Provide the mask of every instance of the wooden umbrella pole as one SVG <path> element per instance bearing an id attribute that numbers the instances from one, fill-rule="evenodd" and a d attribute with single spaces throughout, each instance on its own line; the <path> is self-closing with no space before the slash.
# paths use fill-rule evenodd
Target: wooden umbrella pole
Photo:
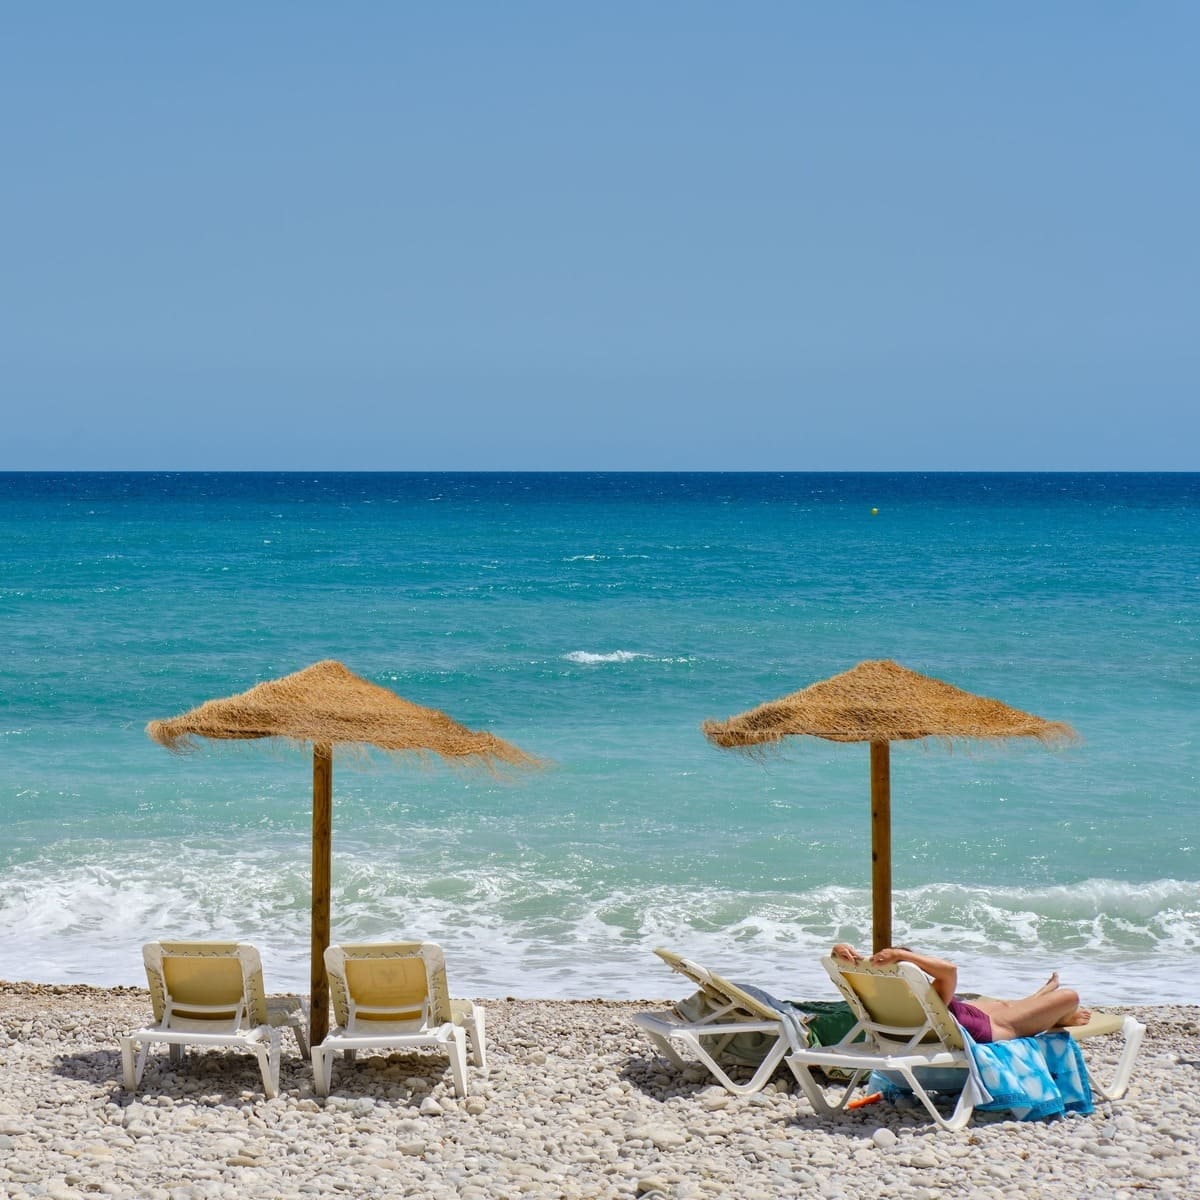
<path id="1" fill-rule="evenodd" d="M 886 741 L 872 741 L 870 745 L 871 783 L 872 877 L 873 931 L 873 952 L 889 947 L 892 940 L 892 910 L 890 784 L 890 744 Z"/>
<path id="2" fill-rule="evenodd" d="M 328 1011 L 329 997 L 324 955 L 330 939 L 331 845 L 332 803 L 332 746 L 328 744 L 315 744 L 313 756 L 313 815 L 310 1025 L 309 1034 L 312 1045 L 322 1043 L 328 1031 Z"/>

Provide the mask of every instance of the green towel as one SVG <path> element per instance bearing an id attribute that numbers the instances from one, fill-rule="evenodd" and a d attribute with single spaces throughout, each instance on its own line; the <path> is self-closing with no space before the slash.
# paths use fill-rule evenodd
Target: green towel
<path id="1" fill-rule="evenodd" d="M 810 1036 L 809 1045 L 827 1046 L 835 1044 L 841 1040 L 855 1024 L 856 1020 L 847 1003 L 843 1001 L 791 1001 L 793 1005 L 810 1017 L 805 1023 Z"/>

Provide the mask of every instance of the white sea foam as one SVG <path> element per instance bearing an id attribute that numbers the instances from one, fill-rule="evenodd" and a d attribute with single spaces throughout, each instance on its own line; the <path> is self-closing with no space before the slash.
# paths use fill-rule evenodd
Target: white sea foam
<path id="1" fill-rule="evenodd" d="M 458 988 L 479 996 L 638 997 L 680 995 L 687 985 L 658 966 L 650 953 L 657 944 L 676 948 L 724 973 L 792 996 L 828 991 L 818 960 L 835 939 L 870 944 L 868 891 L 829 886 L 802 893 L 745 893 L 714 887 L 614 888 L 594 894 L 566 874 L 543 879 L 532 869 L 447 868 L 444 862 L 402 871 L 365 853 L 341 851 L 334 863 L 333 936 L 346 941 L 428 936 L 445 946 Z M 165 845 L 145 845 L 136 860 L 106 862 L 101 851 L 71 862 L 35 861 L 11 869 L 0 903 L 0 978 L 125 984 L 141 982 L 140 943 L 150 937 L 239 937 L 261 946 L 275 988 L 306 988 L 308 943 L 308 871 L 302 855 L 281 856 L 278 848 L 191 850 L 183 857 Z M 1036 986 L 1054 968 L 1095 1003 L 1191 1001 L 1200 964 L 1200 884 L 1166 879 L 1140 884 L 1090 879 L 1075 887 L 1034 890 L 966 888 L 945 883 L 896 893 L 895 940 L 945 955 L 960 963 L 963 987 L 1015 995 Z"/>
<path id="2" fill-rule="evenodd" d="M 576 562 L 580 561 L 591 562 L 604 562 L 614 560 L 622 561 L 635 560 L 648 560 L 650 556 L 646 554 L 636 553 L 607 554 L 602 553 L 582 553 L 568 556 L 563 560 L 567 562 Z"/>
<path id="3" fill-rule="evenodd" d="M 593 665 L 605 663 L 621 663 L 653 657 L 645 653 L 625 650 L 601 653 L 578 650 L 563 655 L 564 660 L 587 665 Z"/>
<path id="4" fill-rule="evenodd" d="M 624 650 L 602 653 L 576 650 L 562 656 L 564 660 L 584 665 L 596 665 L 614 663 L 625 663 L 637 660 L 645 660 L 660 663 L 687 663 L 693 661 L 692 656 L 658 656 L 643 652 Z"/>

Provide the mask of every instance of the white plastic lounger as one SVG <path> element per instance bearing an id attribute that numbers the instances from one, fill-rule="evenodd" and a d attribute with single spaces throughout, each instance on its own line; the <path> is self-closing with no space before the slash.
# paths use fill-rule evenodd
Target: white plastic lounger
<path id="1" fill-rule="evenodd" d="M 830 956 L 821 961 L 858 1021 L 836 1045 L 798 1049 L 787 1057 L 788 1064 L 815 1112 L 825 1115 L 843 1111 L 856 1087 L 872 1070 L 898 1072 L 938 1125 L 951 1131 L 965 1127 L 975 1108 L 968 1083 L 970 1062 L 956 1021 L 933 989 L 926 974 L 909 962 L 876 967 L 864 959 L 852 963 Z M 947 1118 L 939 1111 L 917 1073 L 931 1067 L 961 1074 L 962 1089 L 953 1113 Z M 850 1074 L 841 1094 L 832 1104 L 813 1074 L 813 1068 Z"/>
<path id="2" fill-rule="evenodd" d="M 823 1115 L 843 1111 L 854 1089 L 871 1070 L 898 1073 L 940 1127 L 953 1130 L 965 1127 L 974 1110 L 973 1089 L 966 1088 L 970 1063 L 958 1025 L 924 973 L 911 962 L 877 966 L 864 959 L 852 963 L 830 956 L 821 961 L 859 1022 L 834 1046 L 799 1049 L 786 1059 L 814 1110 Z M 1121 1031 L 1126 1040 L 1113 1081 L 1103 1086 L 1087 1068 L 1092 1091 L 1105 1100 L 1119 1099 L 1126 1091 L 1145 1027 L 1133 1018 L 1096 1013 L 1087 1025 L 1067 1029 L 1077 1040 Z M 952 1076 L 960 1072 L 963 1088 L 951 1116 L 943 1116 L 928 1093 L 935 1086 L 921 1077 L 928 1068 L 947 1068 Z M 812 1070 L 839 1070 L 850 1074 L 850 1080 L 832 1104 Z"/>
<path id="3" fill-rule="evenodd" d="M 741 988 L 689 959 L 659 947 L 655 951 L 671 968 L 697 984 L 705 1009 L 699 1017 L 688 1017 L 675 1008 L 660 1012 L 635 1014 L 632 1020 L 669 1062 L 683 1069 L 687 1064 L 675 1048 L 676 1043 L 699 1059 L 726 1089 L 737 1096 L 759 1092 L 770 1079 L 788 1051 L 801 1049 L 792 1024 L 781 1017 L 779 1012 L 750 995 Z M 735 1082 L 718 1060 L 718 1055 L 736 1035 L 755 1032 L 774 1035 L 774 1040 L 752 1078 L 746 1083 Z"/>
<path id="4" fill-rule="evenodd" d="M 466 1094 L 466 1042 L 470 1040 L 473 1064 L 486 1071 L 484 1007 L 450 999 L 443 953 L 436 944 L 425 942 L 331 946 L 324 952 L 337 1027 L 311 1051 L 317 1095 L 329 1093 L 334 1055 L 341 1050 L 352 1063 L 358 1050 L 393 1050 L 434 1045 L 449 1055 L 456 1095 Z"/>
<path id="5" fill-rule="evenodd" d="M 142 1079 L 150 1047 L 155 1042 L 168 1044 L 172 1063 L 182 1062 L 185 1046 L 244 1048 L 256 1056 L 261 1070 L 265 1094 L 269 1099 L 278 1095 L 281 1025 L 292 1028 L 302 1054 L 308 1053 L 300 1001 L 292 996 L 266 998 L 260 956 L 253 946 L 241 943 L 200 941 L 150 942 L 142 948 L 155 1022 L 120 1038 L 124 1086 L 134 1092 Z"/>

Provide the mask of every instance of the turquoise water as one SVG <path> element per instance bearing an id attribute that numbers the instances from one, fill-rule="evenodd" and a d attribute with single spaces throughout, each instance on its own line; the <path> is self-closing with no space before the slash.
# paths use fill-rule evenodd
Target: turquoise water
<path id="1" fill-rule="evenodd" d="M 171 756 L 144 736 L 145 723 L 327 658 L 553 762 L 544 772 L 512 780 L 342 755 L 335 764 L 333 937 L 340 940 L 426 935 L 447 947 L 455 989 L 473 995 L 636 996 L 681 994 L 649 949 L 662 943 L 773 990 L 797 994 L 819 987 L 817 953 L 839 938 L 869 943 L 868 748 L 806 740 L 761 763 L 710 747 L 697 727 L 880 656 L 1076 727 L 1084 740 L 1072 749 L 896 744 L 892 757 L 896 939 L 957 957 L 967 986 L 1013 990 L 1057 967 L 1094 1000 L 1192 999 L 1200 955 L 1197 702 L 1200 653 L 1200 475 L 0 475 L 0 742 L 4 835 L 0 850 L 0 977 L 140 983 L 140 942 L 153 935 L 239 936 L 261 945 L 275 986 L 305 986 L 311 765 L 304 750 L 256 745 Z"/>

